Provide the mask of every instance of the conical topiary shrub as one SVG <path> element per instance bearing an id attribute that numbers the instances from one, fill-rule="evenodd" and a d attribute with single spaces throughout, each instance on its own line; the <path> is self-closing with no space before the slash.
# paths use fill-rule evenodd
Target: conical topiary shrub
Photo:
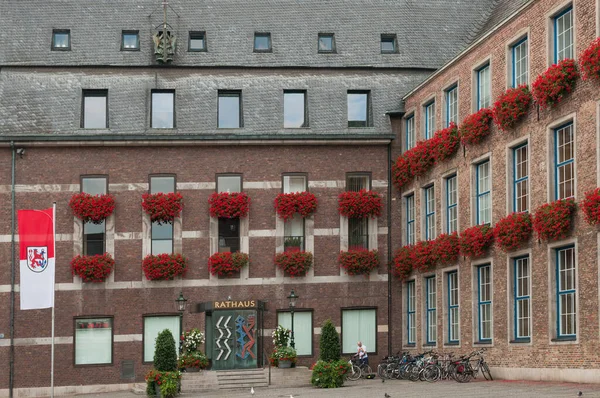
<path id="1" fill-rule="evenodd" d="M 335 328 L 331 320 L 326 320 L 321 329 L 320 346 L 320 360 L 327 361 L 335 361 L 340 360 L 340 341 L 338 333 Z"/>
<path id="2" fill-rule="evenodd" d="M 177 355 L 175 341 L 171 332 L 167 329 L 160 332 L 156 340 L 154 359 L 154 367 L 157 371 L 164 372 L 171 372 L 177 370 Z"/>

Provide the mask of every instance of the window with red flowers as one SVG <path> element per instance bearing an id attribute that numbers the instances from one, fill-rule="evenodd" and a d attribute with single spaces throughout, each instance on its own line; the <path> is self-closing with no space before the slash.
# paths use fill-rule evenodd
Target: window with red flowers
<path id="1" fill-rule="evenodd" d="M 348 217 L 348 250 L 361 249 L 369 249 L 369 217 Z M 362 190 L 370 190 L 371 186 L 371 177 L 370 173 L 348 173 L 346 177 L 346 191 L 359 192 Z"/>
<path id="2" fill-rule="evenodd" d="M 97 223 L 92 221 L 84 222 L 83 227 L 83 254 L 89 256 L 98 255 L 102 255 L 105 253 L 106 241 L 106 220 L 103 220 Z M 81 179 L 81 192 L 91 195 L 106 195 L 108 190 L 107 177 L 105 176 L 83 176 Z"/>
<path id="3" fill-rule="evenodd" d="M 218 217 L 218 251 L 222 253 L 227 252 L 239 252 L 241 248 L 240 225 L 240 217 L 229 218 L 223 217 Z M 217 176 L 217 193 L 237 193 L 242 192 L 242 176 L 238 174 L 229 174 L 227 175 L 221 175 Z"/>
<path id="4" fill-rule="evenodd" d="M 300 251 L 305 250 L 305 220 L 302 214 L 295 212 L 292 217 L 285 220 L 284 223 L 284 251 Z M 283 176 L 283 194 L 289 194 L 306 192 L 307 188 L 307 176 L 302 174 L 290 174 Z"/>
<path id="5" fill-rule="evenodd" d="M 151 254 L 156 255 L 165 253 L 168 254 L 173 254 L 173 222 L 167 222 L 153 221 L 151 224 Z M 175 188 L 176 184 L 174 175 L 156 175 L 154 176 L 150 176 L 150 194 L 156 194 L 161 193 L 166 194 L 171 193 L 175 193 Z"/>

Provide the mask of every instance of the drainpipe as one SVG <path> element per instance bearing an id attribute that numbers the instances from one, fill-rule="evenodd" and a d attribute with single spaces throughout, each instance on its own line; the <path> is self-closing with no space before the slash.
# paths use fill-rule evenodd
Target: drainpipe
<path id="1" fill-rule="evenodd" d="M 388 356 L 392 355 L 392 313 L 393 315 L 392 306 L 392 274 L 391 270 L 392 264 L 392 228 L 391 224 L 392 220 L 391 210 L 392 192 L 392 174 L 391 170 L 392 162 L 392 141 L 389 142 L 387 151 L 388 163 L 387 178 L 388 182 L 387 195 L 387 226 L 388 230 L 387 239 L 387 249 L 388 271 Z"/>
<path id="2" fill-rule="evenodd" d="M 10 306 L 10 342 L 9 365 L 9 397 L 13 398 L 14 376 L 14 335 L 15 313 L 15 178 L 16 156 L 16 151 L 12 140 L 10 144 L 12 156 L 11 181 L 11 283 Z"/>

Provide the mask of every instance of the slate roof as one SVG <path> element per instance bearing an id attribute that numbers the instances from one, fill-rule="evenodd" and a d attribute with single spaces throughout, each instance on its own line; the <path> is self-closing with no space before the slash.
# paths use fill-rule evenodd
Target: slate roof
<path id="1" fill-rule="evenodd" d="M 438 68 L 468 45 L 481 27 L 485 27 L 490 17 L 495 16 L 496 2 L 516 3 L 521 0 L 170 0 L 169 21 L 179 38 L 175 65 L 186 66 L 279 67 L 393 67 Z M 0 21 L 3 27 L 0 31 L 0 65 L 94 65 L 145 66 L 155 64 L 151 35 L 162 20 L 161 0 L 1 0 L 0 5 Z M 51 51 L 51 29 L 71 29 L 72 51 Z M 141 52 L 120 51 L 121 30 L 140 30 Z M 188 31 L 207 31 L 208 52 L 187 52 Z M 317 54 L 317 36 L 319 32 L 335 33 L 337 54 Z M 254 32 L 271 32 L 273 53 L 252 53 Z M 399 54 L 380 54 L 380 34 L 397 34 Z"/>

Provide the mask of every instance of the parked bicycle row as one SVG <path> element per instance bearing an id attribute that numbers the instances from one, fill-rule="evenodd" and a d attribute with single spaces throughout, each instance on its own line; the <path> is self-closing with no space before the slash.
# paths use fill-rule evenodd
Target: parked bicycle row
<path id="1" fill-rule="evenodd" d="M 377 368 L 377 375 L 383 379 L 402 379 L 414 381 L 422 381 L 435 382 L 439 380 L 453 379 L 458 382 L 465 383 L 477 377 L 481 371 L 486 380 L 493 380 L 489 367 L 483 356 L 486 348 L 482 348 L 467 355 L 457 356 L 452 353 L 440 353 L 433 351 L 428 351 L 414 356 L 407 352 L 384 358 Z M 366 371 L 371 372 L 369 367 L 354 363 L 352 372 L 349 376 L 348 380 L 355 380 L 361 377 Z"/>

